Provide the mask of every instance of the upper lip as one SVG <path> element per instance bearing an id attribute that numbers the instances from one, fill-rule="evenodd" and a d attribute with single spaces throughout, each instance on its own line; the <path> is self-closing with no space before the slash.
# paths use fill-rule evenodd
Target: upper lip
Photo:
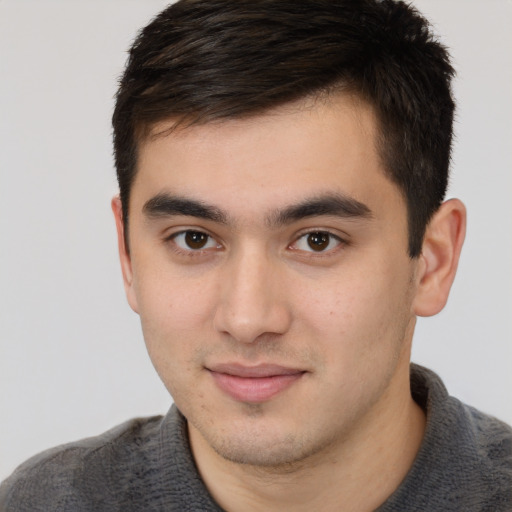
<path id="1" fill-rule="evenodd" d="M 304 370 L 273 364 L 261 364 L 253 366 L 250 366 L 237 363 L 221 363 L 206 367 L 207 369 L 213 372 L 246 378 L 261 378 L 274 376 L 291 375 L 304 373 Z"/>

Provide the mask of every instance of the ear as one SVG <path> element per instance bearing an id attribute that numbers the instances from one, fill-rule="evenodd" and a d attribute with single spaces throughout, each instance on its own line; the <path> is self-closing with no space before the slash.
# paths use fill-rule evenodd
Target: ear
<path id="1" fill-rule="evenodd" d="M 125 233 L 125 228 L 123 220 L 122 205 L 119 196 L 115 196 L 111 201 L 111 205 L 116 224 L 117 232 L 118 248 L 122 272 L 125 291 L 129 305 L 138 314 L 138 308 L 135 290 L 133 280 L 133 275 L 131 258 L 126 244 Z"/>
<path id="2" fill-rule="evenodd" d="M 431 316 L 440 312 L 446 304 L 456 272 L 461 251 L 465 236 L 466 224 L 466 208 L 459 199 L 452 199 L 443 203 L 431 220 L 427 227 L 419 260 L 417 278 L 417 290 L 413 304 L 414 313 L 419 316 Z"/>

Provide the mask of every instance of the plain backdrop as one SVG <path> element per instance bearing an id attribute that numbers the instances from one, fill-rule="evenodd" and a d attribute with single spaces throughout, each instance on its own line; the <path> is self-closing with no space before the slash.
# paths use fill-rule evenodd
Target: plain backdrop
<path id="1" fill-rule="evenodd" d="M 111 152 L 111 115 L 116 82 L 125 62 L 126 51 L 137 30 L 167 3 L 161 0 L 0 0 L 0 480 L 30 455 L 51 446 L 101 432 L 130 417 L 164 413 L 172 402 L 152 367 L 146 353 L 137 316 L 127 307 L 117 257 L 114 227 L 109 202 L 116 189 Z M 458 74 L 455 86 L 458 108 L 450 195 L 462 198 L 469 210 L 468 232 L 459 271 L 448 305 L 438 317 L 419 320 L 412 359 L 439 372 L 451 393 L 472 405 L 512 423 L 512 31 L 512 2 L 505 0 L 418 0 L 413 2 L 428 16 L 451 51 Z"/>

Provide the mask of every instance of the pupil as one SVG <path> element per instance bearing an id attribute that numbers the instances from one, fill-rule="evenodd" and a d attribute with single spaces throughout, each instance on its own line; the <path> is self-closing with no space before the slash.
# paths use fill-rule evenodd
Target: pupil
<path id="1" fill-rule="evenodd" d="M 329 242 L 329 234 L 318 232 L 320 233 L 313 233 L 309 234 L 307 240 L 309 247 L 315 251 L 322 251 L 328 246 Z"/>
<path id="2" fill-rule="evenodd" d="M 200 249 L 205 246 L 207 241 L 208 237 L 205 233 L 192 231 L 188 231 L 185 236 L 185 240 L 188 246 L 193 249 Z"/>

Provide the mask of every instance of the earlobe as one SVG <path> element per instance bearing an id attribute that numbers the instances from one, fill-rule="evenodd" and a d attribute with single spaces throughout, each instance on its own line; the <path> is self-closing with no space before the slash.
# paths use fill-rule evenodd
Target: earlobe
<path id="1" fill-rule="evenodd" d="M 134 287 L 132 265 L 131 258 L 126 244 L 126 240 L 124 230 L 125 228 L 123 220 L 122 204 L 119 196 L 115 196 L 111 201 L 111 205 L 115 220 L 117 232 L 118 248 L 125 291 L 129 305 L 138 314 L 138 307 Z"/>
<path id="2" fill-rule="evenodd" d="M 440 312 L 446 304 L 456 272 L 461 251 L 465 236 L 466 222 L 466 210 L 462 202 L 457 199 L 451 199 L 442 204 L 431 220 L 426 230 L 418 267 L 417 282 L 417 290 L 413 304 L 414 312 L 417 316 L 431 316 Z"/>

